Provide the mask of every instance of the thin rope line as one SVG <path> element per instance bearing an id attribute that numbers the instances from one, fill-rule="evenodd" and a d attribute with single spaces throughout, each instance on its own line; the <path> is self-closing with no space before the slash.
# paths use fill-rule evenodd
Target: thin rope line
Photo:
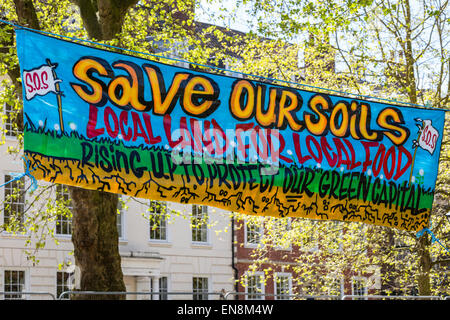
<path id="1" fill-rule="evenodd" d="M 10 25 L 16 28 L 23 29 L 39 33 L 88 43 L 118 50 L 160 58 L 195 65 L 220 71 L 238 73 L 246 76 L 264 79 L 270 81 L 276 81 L 288 84 L 296 85 L 314 89 L 318 89 L 341 94 L 354 96 L 358 98 L 374 99 L 376 100 L 419 107 L 427 109 L 446 111 L 450 111 L 450 109 L 438 108 L 432 108 L 428 106 L 401 101 L 393 99 L 389 99 L 354 93 L 332 89 L 325 88 L 291 81 L 267 77 L 247 73 L 214 66 L 206 65 L 181 59 L 163 56 L 155 54 L 143 52 L 101 43 L 86 39 L 82 39 L 53 33 L 46 31 L 38 30 L 22 26 L 6 20 L 0 19 L 0 22 Z"/>
<path id="2" fill-rule="evenodd" d="M 416 237 L 419 238 L 424 234 L 426 233 L 430 234 L 430 235 L 432 239 L 432 243 L 436 242 L 440 245 L 449 253 L 450 253 L 450 250 L 443 245 L 440 241 L 429 228 L 424 228 L 416 234 Z"/>
<path id="3" fill-rule="evenodd" d="M 37 187 L 37 181 L 35 177 L 31 174 L 36 168 L 37 167 L 31 168 L 30 167 L 31 161 L 24 155 L 22 158 L 26 164 L 26 168 L 24 173 L 16 174 L 18 173 L 9 173 L 16 176 L 12 179 L 0 185 L 0 188 L 3 187 L 8 184 L 19 180 L 25 176 L 28 176 L 32 181 L 31 189 L 29 190 L 34 191 Z"/>

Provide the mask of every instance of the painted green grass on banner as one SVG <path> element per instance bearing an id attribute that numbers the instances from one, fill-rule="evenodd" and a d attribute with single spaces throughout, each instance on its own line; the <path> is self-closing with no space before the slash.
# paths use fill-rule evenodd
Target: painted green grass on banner
<path id="1" fill-rule="evenodd" d="M 37 131 L 26 126 L 25 133 L 27 138 L 25 141 L 25 150 L 56 158 L 81 160 L 83 152 L 82 144 L 85 143 L 92 145 L 93 150 L 105 147 L 109 153 L 112 145 L 114 154 L 117 151 L 125 154 L 128 160 L 132 151 L 138 151 L 140 158 L 138 166 L 145 166 L 149 170 L 155 170 L 152 166 L 152 159 L 156 166 L 159 166 L 158 155 L 162 160 L 163 170 L 158 169 L 166 174 L 169 173 L 169 162 L 172 152 L 161 147 L 142 147 L 136 148 L 123 146 L 122 141 L 112 143 L 107 139 L 99 139 L 89 140 L 75 133 L 65 133 L 61 135 L 49 130 L 45 131 L 40 127 Z M 273 186 L 285 187 L 291 191 L 301 190 L 301 174 L 308 170 L 314 172 L 314 177 L 308 185 L 308 190 L 317 193 L 319 192 L 320 181 L 323 175 L 327 173 L 329 178 L 333 174 L 342 178 L 345 173 L 337 170 L 331 170 L 327 171 L 320 168 L 309 167 L 299 168 L 296 165 L 288 166 L 283 165 L 278 168 L 279 172 L 273 177 Z M 244 169 L 251 165 L 256 171 L 261 167 L 254 163 L 243 163 L 235 160 L 234 165 L 240 166 L 241 170 L 241 174 L 247 175 L 247 183 L 250 178 L 254 179 L 253 183 L 258 185 L 263 179 L 266 184 L 268 179 L 272 179 L 270 175 L 262 176 L 255 171 L 251 171 Z M 419 208 L 432 208 L 433 195 L 429 192 L 423 192 L 420 199 Z M 210 178 L 208 165 L 199 155 L 190 160 L 201 168 L 205 178 Z M 374 186 L 373 177 L 369 185 L 367 194 L 358 191 L 359 199 L 363 199 L 365 196 L 365 201 L 372 201 L 372 190 Z M 172 173 L 176 175 L 186 175 L 186 168 L 182 165 L 178 165 Z M 226 162 L 222 160 L 223 164 L 216 162 L 215 168 L 224 166 Z M 89 162 L 94 164 L 95 155 L 92 155 Z M 192 166 L 188 165 L 188 171 L 192 176 Z M 230 172 L 227 173 L 226 180 L 231 181 Z M 408 198 L 410 190 L 405 193 L 405 198 Z M 396 205 L 399 199 L 391 204 Z M 348 182 L 344 187 L 348 189 Z M 286 187 L 291 183 L 291 188 Z M 329 195 L 329 190 L 324 194 Z M 391 190 L 387 188 L 387 194 Z M 209 163 L 213 162 L 210 157 Z M 358 192 L 354 191 L 353 196 Z"/>

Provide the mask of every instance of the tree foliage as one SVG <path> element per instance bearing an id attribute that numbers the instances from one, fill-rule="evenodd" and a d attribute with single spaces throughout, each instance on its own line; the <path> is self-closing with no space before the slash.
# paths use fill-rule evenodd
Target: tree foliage
<path id="1" fill-rule="evenodd" d="M 364 1 L 282 1 L 244 0 L 237 3 L 246 6 L 251 30 L 258 35 L 288 41 L 298 48 L 304 61 L 301 69 L 292 68 L 292 74 L 303 85 L 342 91 L 359 96 L 381 97 L 402 103 L 449 109 L 450 59 L 448 48 L 449 39 L 449 1 L 411 1 L 407 0 L 391 1 L 384 0 Z M 448 252 L 426 234 L 419 238 L 413 233 L 380 227 L 345 223 L 319 222 L 294 220 L 290 231 L 284 234 L 283 238 L 287 246 L 295 246 L 308 253 L 296 260 L 297 283 L 311 283 L 310 294 L 328 292 L 322 277 L 364 274 L 370 278 L 375 273 L 381 277 L 381 283 L 371 288 L 378 288 L 378 292 L 404 294 L 415 292 L 423 295 L 448 294 Z M 450 229 L 444 215 L 449 211 L 449 113 L 446 121 L 433 209 L 431 230 L 447 247 Z M 273 236 L 271 218 L 263 222 L 267 227 L 262 247 L 255 251 L 255 268 L 267 265 L 268 253 L 272 245 L 280 242 Z M 308 250 L 307 239 L 317 239 L 321 250 Z M 252 72 L 259 72 L 252 62 Z"/>
<path id="2" fill-rule="evenodd" d="M 0 5 L 1 18 L 21 25 L 79 39 L 91 39 L 109 45 L 131 50 L 138 56 L 149 57 L 135 52 L 154 54 L 152 59 L 171 64 L 179 63 L 176 59 L 191 61 L 191 66 L 202 70 L 224 73 L 214 67 L 224 67 L 240 72 L 253 79 L 264 77 L 283 80 L 282 84 L 322 91 L 346 92 L 357 96 L 371 96 L 387 98 L 401 103 L 418 104 L 448 109 L 450 85 L 449 30 L 449 2 L 441 0 L 414 1 L 410 0 L 307 1 L 299 0 L 237 0 L 235 8 L 225 1 L 211 0 L 205 1 L 219 9 L 214 19 L 226 25 L 233 20 L 246 20 L 250 32 L 245 33 L 196 22 L 193 9 L 202 10 L 202 4 L 189 1 L 165 1 L 59 0 L 34 1 L 28 0 L 4 0 Z M 448 287 L 447 271 L 449 255 L 426 234 L 418 239 L 414 233 L 353 223 L 323 222 L 295 218 L 286 230 L 286 219 L 264 218 L 252 218 L 236 215 L 238 219 L 255 219 L 266 227 L 262 246 L 254 251 L 255 264 L 251 270 L 262 269 L 267 272 L 268 252 L 280 247 L 299 247 L 308 253 L 299 257 L 293 270 L 298 276 L 297 283 L 311 283 L 306 290 L 311 294 L 328 292 L 335 278 L 349 273 L 381 276 L 381 284 L 372 286 L 388 292 L 407 292 L 407 288 L 416 288 L 421 295 L 443 293 Z M 14 108 L 15 127 L 20 130 L 22 125 L 20 73 L 15 50 L 13 30 L 11 26 L 0 24 L 0 74 L 10 76 L 2 81 L 0 108 L 6 103 Z M 52 234 L 51 226 L 58 212 L 64 211 L 65 204 L 54 199 L 54 186 L 42 184 L 32 195 L 26 211 L 29 218 L 26 222 L 35 236 L 29 244 L 37 250 L 46 244 L 45 234 Z M 445 214 L 450 211 L 450 165 L 449 119 L 447 114 L 432 220 L 432 231 L 449 248 L 449 225 L 445 220 Z M 10 148 L 10 152 L 20 154 L 23 146 L 20 134 L 16 145 Z M 235 15 L 239 7 L 244 8 L 247 16 Z M 113 218 L 104 224 L 115 228 Z M 113 207 L 108 210 L 115 213 L 117 209 Z M 1 142 L 5 143 L 4 131 Z"/>

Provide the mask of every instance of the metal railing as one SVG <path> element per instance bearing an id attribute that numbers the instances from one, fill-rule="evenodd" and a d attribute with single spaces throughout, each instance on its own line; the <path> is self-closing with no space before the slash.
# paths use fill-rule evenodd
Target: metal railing
<path id="1" fill-rule="evenodd" d="M 50 296 L 52 300 L 56 300 L 55 295 L 49 292 L 29 292 L 23 291 L 21 292 L 0 292 L 0 296 L 5 296 L 9 295 L 10 296 L 14 296 L 14 298 L 8 298 L 11 300 L 29 300 L 27 299 L 22 296 L 33 295 Z"/>
<path id="2" fill-rule="evenodd" d="M 252 297 L 274 297 L 278 299 L 276 300 L 292 300 L 290 299 L 285 299 L 288 298 L 298 299 L 311 300 L 319 300 L 323 299 L 338 300 L 342 297 L 341 296 L 331 295 L 315 295 L 317 296 L 311 295 L 289 294 L 268 294 L 256 293 L 234 292 L 228 292 L 224 294 L 224 299 L 227 300 L 230 295 L 243 296 L 249 296 L 256 300 L 256 299 Z"/>
<path id="3" fill-rule="evenodd" d="M 449 297 L 442 298 L 444 297 L 438 296 L 396 296 L 376 295 L 344 295 L 343 297 L 342 295 L 342 300 L 348 300 L 346 299 L 350 298 L 353 300 L 396 300 L 394 299 L 400 300 L 404 299 L 409 300 L 445 300 Z"/>
<path id="4" fill-rule="evenodd" d="M 161 297 L 167 298 L 170 296 L 186 296 L 180 298 L 185 301 L 187 295 L 191 300 L 195 296 L 217 296 L 217 299 L 231 301 L 229 297 L 239 297 L 240 296 L 251 297 L 252 299 L 263 298 L 259 300 L 265 300 L 269 297 L 273 297 L 279 300 L 286 300 L 287 297 L 290 300 L 371 300 L 450 300 L 450 296 L 397 296 L 375 295 L 345 295 L 341 296 L 331 295 L 311 295 L 289 294 L 245 293 L 247 292 L 146 292 L 124 292 L 120 291 L 114 292 L 86 291 L 64 291 L 57 298 L 54 293 L 46 292 L 29 292 L 25 291 L 21 292 L 0 292 L 0 297 L 7 296 L 6 299 L 17 300 L 28 300 L 32 296 L 44 296 L 48 297 L 52 300 L 65 300 L 73 295 L 85 295 L 89 296 L 102 295 L 126 295 L 124 296 L 135 295 L 137 296 L 142 295 L 150 296 L 152 299 L 155 295 L 157 301 Z"/>
<path id="5" fill-rule="evenodd" d="M 224 292 L 146 292 L 148 291 L 142 292 L 110 292 L 88 291 L 63 291 L 58 298 L 58 300 L 64 300 L 64 296 L 77 295 L 92 295 L 90 296 L 99 295 L 137 295 L 162 296 L 179 295 L 186 296 L 191 296 L 189 297 L 207 295 L 208 297 L 216 295 L 219 296 L 219 299 L 224 299 Z"/>

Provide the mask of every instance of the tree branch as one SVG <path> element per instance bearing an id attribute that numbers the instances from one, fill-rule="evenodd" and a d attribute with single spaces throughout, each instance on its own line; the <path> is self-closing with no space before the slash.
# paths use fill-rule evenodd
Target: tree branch
<path id="1" fill-rule="evenodd" d="M 437 264 L 450 264 L 450 259 L 445 259 L 441 260 L 437 260 L 432 262 L 432 264 L 433 266 Z"/>
<path id="2" fill-rule="evenodd" d="M 32 0 L 14 0 L 16 11 L 16 13 L 18 17 L 18 21 L 20 25 L 35 29 L 40 30 L 40 27 L 35 8 L 34 7 Z"/>
<path id="3" fill-rule="evenodd" d="M 75 2 L 78 6 L 80 10 L 80 14 L 83 21 L 84 26 L 88 33 L 90 39 L 94 38 L 98 40 L 103 38 L 101 28 L 97 16 L 97 10 L 96 5 L 93 4 L 91 0 L 75 0 Z"/>
<path id="4" fill-rule="evenodd" d="M 99 22 L 101 29 L 103 40 L 110 40 L 114 38 L 117 34 L 121 32 L 125 16 L 130 7 L 136 4 L 139 0 L 128 0 L 124 1 L 114 0 L 98 0 L 97 3 L 98 6 Z M 81 0 L 86 1 L 88 0 Z"/>

